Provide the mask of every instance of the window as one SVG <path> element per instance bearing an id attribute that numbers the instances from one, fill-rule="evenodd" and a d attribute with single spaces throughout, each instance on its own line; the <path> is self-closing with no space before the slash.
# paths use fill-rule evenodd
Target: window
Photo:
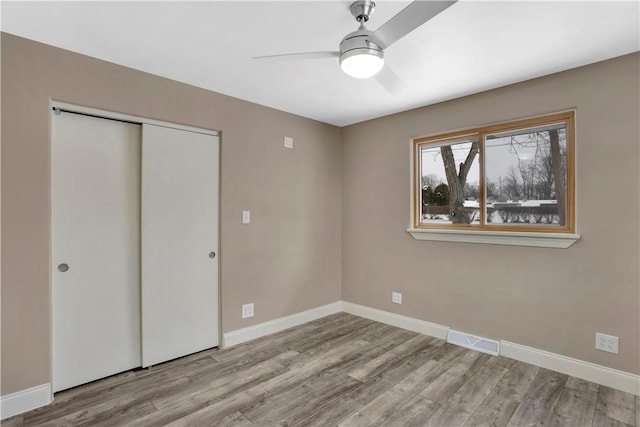
<path id="1" fill-rule="evenodd" d="M 529 236 L 556 234 L 555 238 L 575 232 L 574 207 L 574 112 L 566 112 L 547 116 L 445 134 L 413 139 L 414 171 L 413 231 L 470 232 L 497 232 L 502 236 L 525 234 Z"/>

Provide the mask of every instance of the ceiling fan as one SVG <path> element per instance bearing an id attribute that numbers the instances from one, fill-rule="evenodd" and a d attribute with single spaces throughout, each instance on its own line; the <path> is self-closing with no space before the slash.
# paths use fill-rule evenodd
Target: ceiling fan
<path id="1" fill-rule="evenodd" d="M 389 66 L 384 64 L 384 50 L 412 31 L 452 5 L 458 1 L 414 1 L 373 32 L 364 26 L 375 9 L 375 3 L 370 0 L 358 0 L 350 5 L 350 11 L 360 25 L 357 30 L 346 35 L 339 44 L 339 51 L 331 51 L 311 52 L 258 56 L 252 59 L 305 59 L 338 58 L 340 66 L 345 73 L 353 77 L 363 79 L 374 77 L 392 94 L 396 94 L 402 90 L 402 82 Z"/>

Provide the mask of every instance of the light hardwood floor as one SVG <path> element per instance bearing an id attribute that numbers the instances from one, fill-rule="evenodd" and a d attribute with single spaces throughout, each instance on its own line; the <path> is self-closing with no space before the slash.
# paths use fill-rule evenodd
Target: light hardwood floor
<path id="1" fill-rule="evenodd" d="M 640 399 L 630 394 L 502 357 L 495 357 L 454 346 L 440 340 L 340 312 L 294 328 L 225 350 L 209 350 L 146 369 L 130 371 L 56 394 L 53 404 L 4 421 L 2 426 L 96 426 L 119 425 L 146 426 L 311 426 L 443 426 L 502 425 L 525 426 L 640 426 Z"/>

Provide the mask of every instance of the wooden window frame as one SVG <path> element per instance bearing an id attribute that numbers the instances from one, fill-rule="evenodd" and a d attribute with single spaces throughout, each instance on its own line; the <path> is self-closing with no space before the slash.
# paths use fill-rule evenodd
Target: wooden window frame
<path id="1" fill-rule="evenodd" d="M 547 115 L 513 121 L 498 123 L 480 127 L 416 138 L 412 140 L 413 171 L 412 182 L 412 195 L 413 199 L 412 226 L 414 231 L 434 231 L 438 230 L 456 232 L 494 232 L 502 234 L 529 234 L 533 233 L 548 234 L 572 234 L 576 232 L 575 209 L 575 111 L 566 111 Z M 485 202 L 485 136 L 498 133 L 541 127 L 564 122 L 566 130 L 566 225 L 510 225 L 505 224 L 495 225 L 486 223 Z M 472 139 L 478 139 L 479 184 L 480 224 L 421 224 L 422 213 L 421 186 L 422 164 L 421 148 L 427 146 L 435 147 L 447 143 Z"/>

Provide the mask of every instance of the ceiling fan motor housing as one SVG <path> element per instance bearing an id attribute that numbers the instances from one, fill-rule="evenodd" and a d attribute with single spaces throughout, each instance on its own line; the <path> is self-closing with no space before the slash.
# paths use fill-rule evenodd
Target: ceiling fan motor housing
<path id="1" fill-rule="evenodd" d="M 343 60 L 356 55 L 372 55 L 383 59 L 383 48 L 374 42 L 372 37 L 373 31 L 368 30 L 364 25 L 375 10 L 375 3 L 370 0 L 357 0 L 350 5 L 350 12 L 360 24 L 360 28 L 344 37 L 340 44 L 340 64 Z"/>
<path id="2" fill-rule="evenodd" d="M 351 33 L 344 37 L 340 44 L 340 51 L 339 60 L 341 65 L 346 60 L 351 57 L 358 55 L 368 55 L 380 58 L 382 61 L 384 58 L 383 48 L 374 42 L 371 36 L 373 32 L 365 28 L 360 27 L 360 29 Z"/>

